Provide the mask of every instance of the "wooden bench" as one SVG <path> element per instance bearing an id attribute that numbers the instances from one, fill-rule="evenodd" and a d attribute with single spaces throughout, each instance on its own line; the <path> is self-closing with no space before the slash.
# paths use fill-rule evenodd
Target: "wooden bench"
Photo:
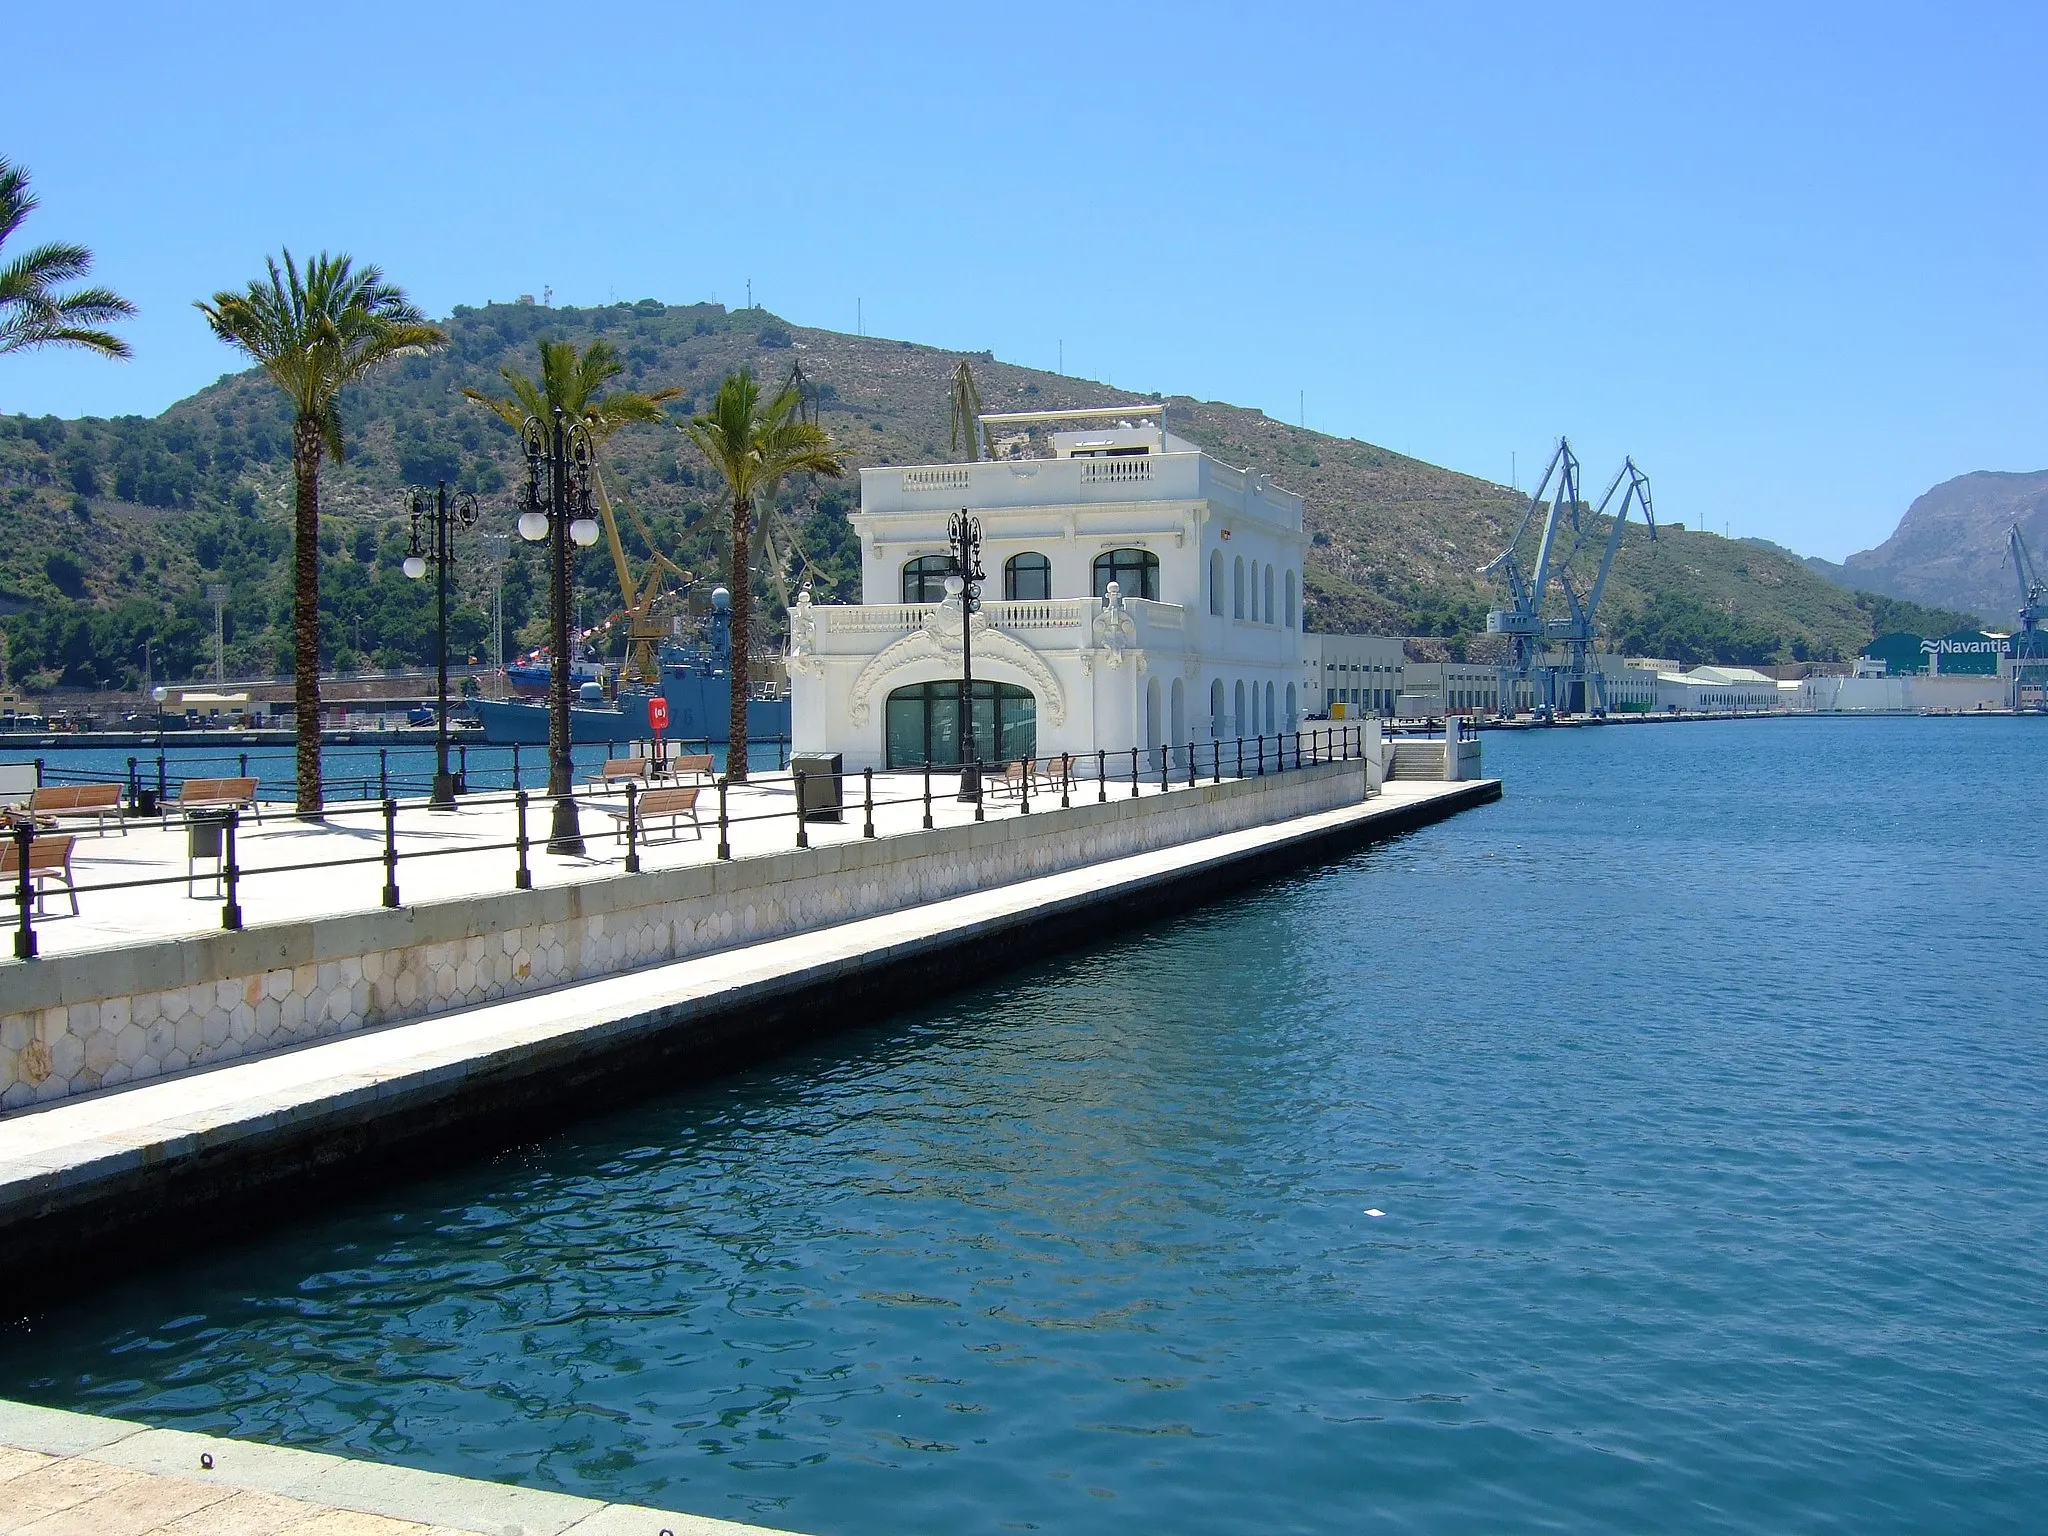
<path id="1" fill-rule="evenodd" d="M 688 775 L 700 781 L 714 776 L 714 758 L 707 754 L 681 755 L 669 760 L 667 766 L 670 773 L 678 778 Z"/>
<path id="2" fill-rule="evenodd" d="M 695 836 L 701 840 L 702 829 L 697 810 L 697 802 L 700 790 L 695 786 L 648 789 L 635 795 L 631 814 L 636 835 L 644 839 L 648 823 L 665 816 L 670 820 L 672 840 L 680 840 L 680 817 L 686 813 L 691 819 Z M 598 808 L 615 819 L 617 840 L 624 841 L 629 813 L 625 805 L 606 805 Z"/>
<path id="3" fill-rule="evenodd" d="M 250 809 L 256 811 L 259 822 L 261 817 L 256 795 L 259 781 L 254 777 L 239 778 L 192 778 L 183 781 L 171 808 L 181 811 L 202 808 Z"/>
<path id="4" fill-rule="evenodd" d="M 61 880 L 70 898 L 72 914 L 76 916 L 79 912 L 77 896 L 69 865 L 76 838 L 74 834 L 45 834 L 34 838 L 29 849 L 29 873 L 35 892 L 35 908 L 38 915 L 43 912 L 46 884 L 52 880 Z M 9 835 L 0 844 L 0 887 L 10 898 L 18 889 L 21 869 L 19 843 Z"/>
<path id="5" fill-rule="evenodd" d="M 603 789 L 615 783 L 642 783 L 648 778 L 649 760 L 643 757 L 608 759 L 591 782 L 593 788 Z"/>
<path id="6" fill-rule="evenodd" d="M 1073 757 L 1070 753 L 1044 760 L 1024 759 L 1006 764 L 999 779 L 993 779 L 989 787 L 992 793 L 1021 796 L 1027 783 L 1032 791 L 1049 794 L 1072 784 Z"/>
<path id="7" fill-rule="evenodd" d="M 93 818 L 102 834 L 108 817 L 112 816 L 125 835 L 126 825 L 121 813 L 121 786 L 114 784 L 90 784 L 84 785 L 44 786 L 33 790 L 26 812 L 40 824 L 54 825 L 65 819 Z"/>
<path id="8" fill-rule="evenodd" d="M 1005 764 L 999 776 L 992 775 L 984 782 L 988 793 L 1020 797 L 1033 766 L 1028 760 L 1019 760 Z"/>

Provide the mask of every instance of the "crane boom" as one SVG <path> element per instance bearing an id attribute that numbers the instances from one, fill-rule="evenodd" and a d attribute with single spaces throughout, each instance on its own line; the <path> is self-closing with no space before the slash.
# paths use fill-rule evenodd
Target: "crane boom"
<path id="1" fill-rule="evenodd" d="M 2048 588 L 2040 579 L 2018 526 L 2014 524 L 2009 529 L 2008 554 L 2014 565 L 2020 596 L 2019 617 L 2023 631 L 2032 632 L 2038 625 L 2044 596 L 2048 596 Z"/>
<path id="2" fill-rule="evenodd" d="M 1546 626 L 1540 613 L 1557 543 L 1560 520 L 1568 514 L 1575 532 L 1579 530 L 1579 464 L 1566 438 L 1561 438 L 1504 551 L 1480 571 L 1482 575 L 1501 575 L 1509 590 L 1510 606 L 1488 613 L 1487 632 L 1509 636 L 1512 657 L 1500 669 L 1500 697 L 1509 709 L 1519 708 L 1518 683 L 1532 682 Z M 1517 553 L 1539 509 L 1545 516 L 1533 573 L 1525 578 Z M 1552 711 L 1555 702 L 1547 696 L 1532 701 L 1545 715 Z M 1556 495 L 1544 500 L 1554 478 L 1557 483 Z"/>

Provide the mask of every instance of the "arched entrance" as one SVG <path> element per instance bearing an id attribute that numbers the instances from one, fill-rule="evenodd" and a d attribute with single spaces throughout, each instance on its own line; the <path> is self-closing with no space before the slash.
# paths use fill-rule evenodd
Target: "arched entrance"
<path id="1" fill-rule="evenodd" d="M 1153 767 L 1158 767 L 1162 727 L 1161 710 L 1161 694 L 1158 677 L 1152 677 L 1147 684 L 1145 714 L 1145 745 L 1148 757 Z"/>
<path id="2" fill-rule="evenodd" d="M 1225 729 L 1225 693 L 1223 681 L 1219 678 L 1213 680 L 1210 692 L 1210 718 L 1209 733 L 1212 739 L 1222 739 Z"/>
<path id="3" fill-rule="evenodd" d="M 1170 752 L 1177 748 L 1184 757 L 1189 739 L 1187 729 L 1185 689 L 1183 679 L 1176 678 L 1172 681 L 1169 698 L 1169 729 L 1166 742 Z"/>
<path id="4" fill-rule="evenodd" d="M 891 691 L 885 703 L 885 763 L 889 769 L 956 765 L 960 762 L 959 682 L 950 680 L 910 685 Z M 1036 756 L 1037 700 L 1028 689 L 1005 683 L 978 681 L 973 686 L 973 713 L 977 756 L 984 762 L 1008 762 Z"/>

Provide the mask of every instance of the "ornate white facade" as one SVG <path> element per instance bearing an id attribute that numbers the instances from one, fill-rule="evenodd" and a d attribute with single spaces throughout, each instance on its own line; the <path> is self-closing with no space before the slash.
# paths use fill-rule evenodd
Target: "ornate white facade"
<path id="1" fill-rule="evenodd" d="M 795 749 L 842 753 L 849 768 L 915 767 L 922 751 L 947 762 L 961 670 L 961 605 L 943 596 L 948 518 L 964 510 L 983 528 L 983 597 L 969 636 L 975 682 L 998 686 L 989 724 L 977 725 L 977 755 L 988 761 L 1071 752 L 1080 757 L 1293 731 L 1304 711 L 1301 581 L 1305 545 L 1302 498 L 1256 472 L 1225 465 L 1163 430 L 1162 406 L 1139 405 L 1108 412 L 1055 412 L 983 417 L 982 426 L 1003 452 L 1049 449 L 1051 457 L 1014 456 L 963 464 L 864 468 L 856 526 L 863 554 L 862 604 L 818 605 L 803 594 L 792 610 L 789 657 Z"/>

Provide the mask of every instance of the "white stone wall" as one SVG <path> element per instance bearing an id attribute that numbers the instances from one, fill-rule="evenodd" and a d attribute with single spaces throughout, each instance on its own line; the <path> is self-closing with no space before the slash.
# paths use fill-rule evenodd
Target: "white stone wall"
<path id="1" fill-rule="evenodd" d="M 36 960 L 6 968 L 8 1012 L 0 1016 L 0 1108 L 20 1107 L 539 989 L 865 917 L 1071 868 L 1356 803 L 1363 797 L 1365 764 L 1352 762 L 970 825 L 718 864 L 603 878 L 572 886 L 509 893 Z"/>

